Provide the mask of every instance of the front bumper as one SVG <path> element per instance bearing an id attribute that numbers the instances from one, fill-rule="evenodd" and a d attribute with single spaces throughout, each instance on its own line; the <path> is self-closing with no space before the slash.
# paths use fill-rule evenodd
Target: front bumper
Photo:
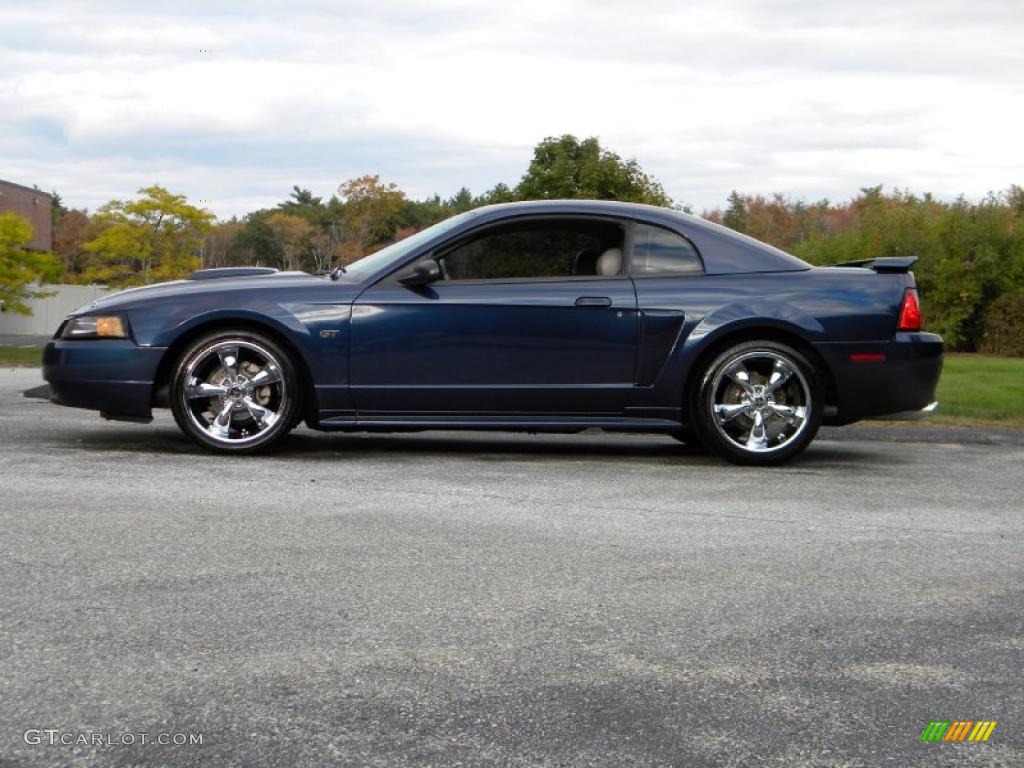
<path id="1" fill-rule="evenodd" d="M 153 386 L 158 367 L 167 348 L 140 346 L 128 339 L 72 340 L 55 339 L 48 343 L 43 352 L 43 377 L 52 388 L 51 403 L 95 410 L 112 417 L 143 419 L 151 418 Z"/>
<path id="2" fill-rule="evenodd" d="M 928 415 L 930 406 L 936 402 L 935 394 L 942 367 L 944 345 L 941 337 L 934 333 L 896 333 L 893 340 L 885 342 L 836 342 L 815 344 L 816 348 L 831 372 L 835 407 L 826 418 L 826 423 L 839 425 L 870 418 L 904 419 L 908 412 L 918 413 L 918 418 Z"/>

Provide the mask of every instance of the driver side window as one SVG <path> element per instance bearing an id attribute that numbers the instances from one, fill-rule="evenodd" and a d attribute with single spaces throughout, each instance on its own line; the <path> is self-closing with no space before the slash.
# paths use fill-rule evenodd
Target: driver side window
<path id="1" fill-rule="evenodd" d="M 448 250 L 435 255 L 445 280 L 495 280 L 617 275 L 621 272 L 624 229 L 619 223 L 598 219 L 531 219 L 486 229 Z"/>

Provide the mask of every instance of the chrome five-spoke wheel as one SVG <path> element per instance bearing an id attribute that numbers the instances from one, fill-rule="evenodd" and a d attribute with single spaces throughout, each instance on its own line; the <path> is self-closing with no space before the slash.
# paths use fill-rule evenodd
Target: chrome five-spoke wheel
<path id="1" fill-rule="evenodd" d="M 783 460 L 802 450 L 813 438 L 820 422 L 822 404 L 814 369 L 803 355 L 785 345 L 767 341 L 743 343 L 724 352 L 707 368 L 697 405 L 696 421 L 702 437 L 715 450 L 728 458 L 745 463 L 764 464 Z"/>
<path id="2" fill-rule="evenodd" d="M 290 428 L 295 412 L 294 378 L 289 358 L 270 341 L 253 334 L 233 333 L 207 337 L 192 345 L 182 357 L 173 382 L 172 405 L 178 425 L 191 437 L 205 447 L 234 452 L 257 449 L 270 443 Z"/>

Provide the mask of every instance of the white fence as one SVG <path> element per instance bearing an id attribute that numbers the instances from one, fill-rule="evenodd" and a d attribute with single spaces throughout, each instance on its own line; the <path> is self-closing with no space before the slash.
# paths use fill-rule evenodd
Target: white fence
<path id="1" fill-rule="evenodd" d="M 0 310 L 0 334 L 52 335 L 67 314 L 85 304 L 110 292 L 109 287 L 93 285 L 70 285 L 56 284 L 42 286 L 42 289 L 55 294 L 47 298 L 27 300 L 26 304 L 32 309 L 32 315 L 26 316 L 10 311 Z"/>

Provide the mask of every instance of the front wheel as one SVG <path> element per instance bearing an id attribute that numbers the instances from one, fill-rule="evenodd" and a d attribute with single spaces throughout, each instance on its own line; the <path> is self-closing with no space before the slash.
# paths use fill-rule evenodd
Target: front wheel
<path id="1" fill-rule="evenodd" d="M 735 463 L 757 465 L 778 464 L 791 458 L 805 449 L 813 439 L 820 425 L 823 412 L 823 390 L 816 369 L 804 355 L 788 345 L 770 341 L 753 341 L 738 344 L 722 352 L 703 371 L 701 382 L 691 405 L 691 417 L 701 439 L 714 452 Z"/>
<path id="2" fill-rule="evenodd" d="M 253 453 L 267 448 L 290 431 L 299 412 L 299 389 L 294 366 L 289 357 L 277 344 L 262 335 L 246 331 L 222 331 L 195 340 L 182 354 L 174 371 L 170 389 L 171 408 L 177 423 L 184 433 L 204 448 L 223 453 Z"/>

